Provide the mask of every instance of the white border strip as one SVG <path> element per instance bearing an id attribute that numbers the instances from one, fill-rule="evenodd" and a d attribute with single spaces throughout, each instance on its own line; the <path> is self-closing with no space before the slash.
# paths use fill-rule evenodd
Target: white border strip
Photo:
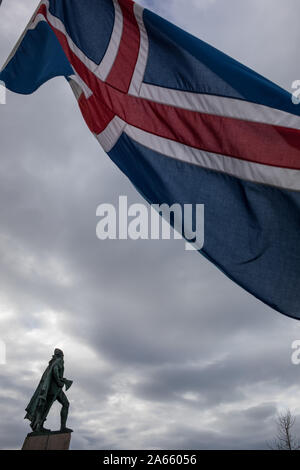
<path id="1" fill-rule="evenodd" d="M 270 185 L 281 188 L 300 191 L 300 170 L 288 169 L 270 166 L 238 159 L 193 148 L 180 143 L 157 136 L 132 126 L 127 125 L 124 132 L 133 140 L 150 149 L 166 156 L 188 163 L 212 170 L 225 173 L 249 181 Z"/>
<path id="2" fill-rule="evenodd" d="M 139 27 L 140 33 L 140 45 L 138 58 L 134 72 L 131 82 L 129 90 L 129 94 L 136 96 L 139 96 L 140 91 L 142 84 L 144 76 L 148 58 L 149 46 L 149 42 L 147 32 L 144 24 L 143 17 L 144 8 L 137 4 L 134 4 L 134 11 L 135 17 Z"/>
<path id="3" fill-rule="evenodd" d="M 287 112 L 272 108 L 267 106 L 249 102 L 238 99 L 205 94 L 199 94 L 170 89 L 152 85 L 148 85 L 143 83 L 140 92 L 140 97 L 162 104 L 168 105 L 192 111 L 239 119 L 246 121 L 258 122 L 267 124 L 292 128 L 300 130 L 300 117 Z"/>
<path id="4" fill-rule="evenodd" d="M 103 148 L 105 152 L 109 152 L 115 145 L 123 132 L 127 124 L 123 120 L 116 116 L 111 121 L 102 133 L 95 136 Z"/>
<path id="5" fill-rule="evenodd" d="M 121 8 L 119 4 L 118 0 L 112 0 L 114 5 L 115 11 L 115 20 L 113 29 L 109 45 L 105 54 L 102 60 L 97 68 L 94 73 L 103 81 L 106 80 L 110 72 L 115 61 L 120 47 L 121 39 L 123 31 L 123 16 Z"/>
<path id="6" fill-rule="evenodd" d="M 76 75 L 73 75 L 69 76 L 69 79 L 76 83 L 84 94 L 87 100 L 90 96 L 92 96 L 93 93 L 83 80 L 82 80 L 80 76 Z M 77 98 L 77 93 L 76 96 Z M 80 93 L 79 96 L 80 98 Z"/>
<path id="7" fill-rule="evenodd" d="M 47 23 L 47 21 L 45 17 L 40 13 L 35 17 L 34 21 L 32 21 L 28 28 L 28 30 L 32 30 L 36 28 L 37 24 L 43 21 Z"/>

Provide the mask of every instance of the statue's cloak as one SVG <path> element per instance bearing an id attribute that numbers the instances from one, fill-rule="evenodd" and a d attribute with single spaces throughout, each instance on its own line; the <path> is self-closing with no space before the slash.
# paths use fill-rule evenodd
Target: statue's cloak
<path id="1" fill-rule="evenodd" d="M 44 407 L 46 403 L 48 394 L 50 388 L 51 382 L 53 379 L 53 369 L 57 364 L 59 367 L 63 367 L 63 359 L 60 357 L 53 357 L 49 363 L 48 367 L 44 372 L 38 386 L 25 410 L 27 412 L 24 419 L 28 419 L 32 422 L 35 420 L 38 407 Z"/>

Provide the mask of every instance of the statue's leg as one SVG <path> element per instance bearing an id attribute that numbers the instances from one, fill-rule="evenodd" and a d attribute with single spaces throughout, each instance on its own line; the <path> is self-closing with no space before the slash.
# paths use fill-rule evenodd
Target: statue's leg
<path id="1" fill-rule="evenodd" d="M 58 402 L 62 405 L 61 414 L 61 431 L 72 431 L 72 430 L 67 428 L 66 425 L 68 415 L 69 407 L 69 402 L 65 393 L 61 390 L 58 395 L 57 398 Z"/>
<path id="2" fill-rule="evenodd" d="M 38 404 L 36 410 L 35 418 L 33 422 L 32 420 L 31 426 L 34 432 L 50 431 L 49 430 L 45 430 L 43 427 L 45 412 L 47 415 L 50 408 L 49 406 L 48 408 L 48 399 L 47 401 L 41 398 L 39 398 Z"/>
<path id="3" fill-rule="evenodd" d="M 54 401 L 55 397 L 53 396 L 48 396 L 47 399 L 47 401 L 44 408 L 43 413 L 43 421 L 45 421 L 49 413 L 51 407 Z"/>
<path id="4" fill-rule="evenodd" d="M 43 426 L 45 422 L 52 405 L 55 400 L 55 396 L 53 395 L 49 395 L 43 409 L 43 412 L 41 413 L 40 420 L 40 430 L 47 431 L 51 431 L 47 429 L 46 428 L 45 430 Z"/>

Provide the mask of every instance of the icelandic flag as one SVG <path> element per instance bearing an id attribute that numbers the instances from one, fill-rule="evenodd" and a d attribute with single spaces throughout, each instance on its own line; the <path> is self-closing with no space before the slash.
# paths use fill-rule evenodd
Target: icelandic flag
<path id="1" fill-rule="evenodd" d="M 18 93 L 30 94 L 53 76 L 65 76 L 73 89 L 85 121 L 113 162 L 124 172 L 148 202 L 155 204 L 205 204 L 205 242 L 201 252 L 235 282 L 274 309 L 294 318 L 300 319 L 300 106 L 293 104 L 290 94 L 250 69 L 130 0 L 43 0 L 0 74 L 8 89 Z"/>

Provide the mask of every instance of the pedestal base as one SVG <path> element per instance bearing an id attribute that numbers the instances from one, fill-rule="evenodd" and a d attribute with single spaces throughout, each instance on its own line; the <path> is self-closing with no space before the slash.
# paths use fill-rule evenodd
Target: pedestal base
<path id="1" fill-rule="evenodd" d="M 70 443 L 71 439 L 71 432 L 67 433 L 56 431 L 48 433 L 29 433 L 25 439 L 22 450 L 69 450 Z"/>

